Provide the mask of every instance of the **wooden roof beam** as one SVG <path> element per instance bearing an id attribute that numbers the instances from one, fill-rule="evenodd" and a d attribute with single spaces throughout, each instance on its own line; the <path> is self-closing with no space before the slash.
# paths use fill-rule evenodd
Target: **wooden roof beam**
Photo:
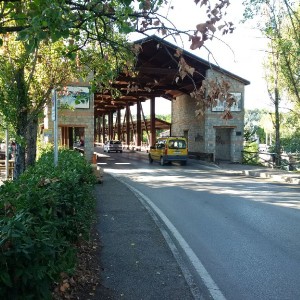
<path id="1" fill-rule="evenodd" d="M 177 74 L 178 73 L 178 69 L 166 68 L 148 67 L 137 67 L 136 70 L 139 71 L 139 75 L 143 74 L 147 74 L 158 75 L 156 74 L 163 75 L 169 75 L 173 76 Z"/>

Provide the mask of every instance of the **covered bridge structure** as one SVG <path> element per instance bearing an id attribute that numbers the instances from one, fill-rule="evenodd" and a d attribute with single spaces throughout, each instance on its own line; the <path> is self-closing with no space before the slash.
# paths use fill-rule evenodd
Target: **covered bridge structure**
<path id="1" fill-rule="evenodd" d="M 77 109 L 73 112 L 65 112 L 59 124 L 62 144 L 71 146 L 73 142 L 71 135 L 71 127 L 84 129 L 84 133 L 78 134 L 84 137 L 87 157 L 91 157 L 92 152 L 87 149 L 93 148 L 94 143 L 102 143 L 110 139 L 118 139 L 128 146 L 133 145 L 135 149 L 141 149 L 143 132 L 147 133 L 150 146 L 156 142 L 156 129 L 170 130 L 170 134 L 181 135 L 188 134 L 186 130 L 179 130 L 178 115 L 175 110 L 181 110 L 180 106 L 172 104 L 172 121 L 177 118 L 176 124 L 171 124 L 155 117 L 155 105 L 159 105 L 161 97 L 173 102 L 178 99 L 182 102 L 183 97 L 190 97 L 187 101 L 192 103 L 190 93 L 201 86 L 203 79 L 207 77 L 209 70 L 227 76 L 232 80 L 238 82 L 243 86 L 250 83 L 246 80 L 186 51 L 182 50 L 181 54 L 187 64 L 196 70 L 192 77 L 186 76 L 182 79 L 179 75 L 179 64 L 176 55 L 178 47 L 154 35 L 134 42 L 139 45 L 140 50 L 136 62 L 134 75 L 120 74 L 111 86 L 120 92 L 119 98 L 114 98 L 109 91 L 93 94 L 90 100 L 90 105 L 87 110 Z M 148 100 L 150 101 L 150 118 L 146 119 L 142 107 L 142 103 Z M 196 118 L 194 111 L 184 115 L 185 124 Z M 136 106 L 136 115 L 132 114 L 132 106 Z M 83 83 L 74 83 L 79 85 Z"/>
<path id="2" fill-rule="evenodd" d="M 178 60 L 175 55 L 178 47 L 154 35 L 134 42 L 140 45 L 140 52 L 138 56 L 135 69 L 136 73 L 135 77 L 122 74 L 119 75 L 113 86 L 118 89 L 121 94 L 119 98 L 113 99 L 109 92 L 105 94 L 95 93 L 94 98 L 95 134 L 96 142 L 102 142 L 106 139 L 120 138 L 128 145 L 134 141 L 137 149 L 141 147 L 142 139 L 142 132 L 145 130 L 149 136 L 149 143 L 154 145 L 156 138 L 156 129 L 167 129 L 171 130 L 171 124 L 158 120 L 155 116 L 155 105 L 159 105 L 159 98 L 162 97 L 171 101 L 184 94 L 189 94 L 194 90 L 195 86 L 199 87 L 206 75 L 206 70 L 212 67 L 210 63 L 183 50 L 183 56 L 187 63 L 192 66 L 197 70 L 192 79 L 187 76 L 183 79 L 179 79 L 179 71 Z M 146 120 L 141 103 L 150 100 L 150 118 Z M 132 105 L 136 107 L 136 113 L 134 117 L 131 109 Z M 125 111 L 123 120 L 121 118 L 121 110 Z"/>

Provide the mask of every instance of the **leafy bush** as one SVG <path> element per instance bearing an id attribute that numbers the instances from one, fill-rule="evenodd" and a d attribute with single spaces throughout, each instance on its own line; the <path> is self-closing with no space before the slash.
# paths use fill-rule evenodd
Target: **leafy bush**
<path id="1" fill-rule="evenodd" d="M 243 163 L 245 164 L 254 165 L 258 165 L 260 164 L 259 160 L 258 151 L 258 144 L 255 142 L 249 142 L 244 145 L 244 151 L 242 152 L 243 156 Z"/>
<path id="2" fill-rule="evenodd" d="M 8 182 L 0 188 L 0 299 L 6 299 L 10 298 L 17 299 L 51 299 L 51 284 L 59 278 L 61 272 L 72 273 L 76 264 L 75 245 L 88 236 L 94 216 L 95 206 L 95 201 L 92 195 L 92 189 L 95 179 L 91 167 L 79 153 L 68 150 L 62 150 L 59 154 L 58 166 L 54 167 L 53 152 L 44 153 L 33 168 L 28 169 L 16 182 Z"/>
<path id="3" fill-rule="evenodd" d="M 298 133 L 296 133 L 288 137 L 281 138 L 281 145 L 285 151 L 285 152 L 290 153 L 299 153 L 300 151 L 300 134 Z"/>
<path id="4" fill-rule="evenodd" d="M 250 152 L 258 152 L 259 148 L 258 150 L 258 146 L 257 142 L 249 142 L 244 145 L 244 150 Z"/>

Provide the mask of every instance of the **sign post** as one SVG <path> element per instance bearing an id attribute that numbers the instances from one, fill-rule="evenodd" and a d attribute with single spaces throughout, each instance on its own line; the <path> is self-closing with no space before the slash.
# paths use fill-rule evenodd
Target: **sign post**
<path id="1" fill-rule="evenodd" d="M 6 128 L 5 131 L 5 142 L 6 146 L 5 153 L 5 179 L 7 180 L 9 176 L 9 143 L 8 128 Z"/>
<path id="2" fill-rule="evenodd" d="M 52 120 L 54 123 L 54 162 L 54 166 L 56 167 L 58 163 L 58 121 L 57 108 L 57 104 L 56 89 L 53 89 L 52 92 Z"/>

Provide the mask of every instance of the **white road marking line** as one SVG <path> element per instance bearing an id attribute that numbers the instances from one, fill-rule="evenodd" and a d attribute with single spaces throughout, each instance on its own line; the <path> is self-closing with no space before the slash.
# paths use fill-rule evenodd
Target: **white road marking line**
<path id="1" fill-rule="evenodd" d="M 146 196 L 138 190 L 123 180 L 121 177 L 114 174 L 110 174 L 115 178 L 126 185 L 138 198 L 148 210 L 153 218 L 155 219 L 157 214 L 175 238 L 179 244 L 194 267 L 196 271 L 203 281 L 209 291 L 211 295 L 214 300 L 227 300 L 217 285 L 211 277 L 206 269 L 197 256 L 182 236 L 171 222 L 157 206 Z M 196 299 L 201 299 L 200 290 L 196 288 L 192 278 L 192 276 L 187 267 L 183 263 L 178 250 L 176 246 L 169 235 L 164 229 L 159 226 L 160 229 L 176 259 L 179 264 L 195 298 Z M 156 220 L 155 222 L 159 225 L 159 224 Z"/>

